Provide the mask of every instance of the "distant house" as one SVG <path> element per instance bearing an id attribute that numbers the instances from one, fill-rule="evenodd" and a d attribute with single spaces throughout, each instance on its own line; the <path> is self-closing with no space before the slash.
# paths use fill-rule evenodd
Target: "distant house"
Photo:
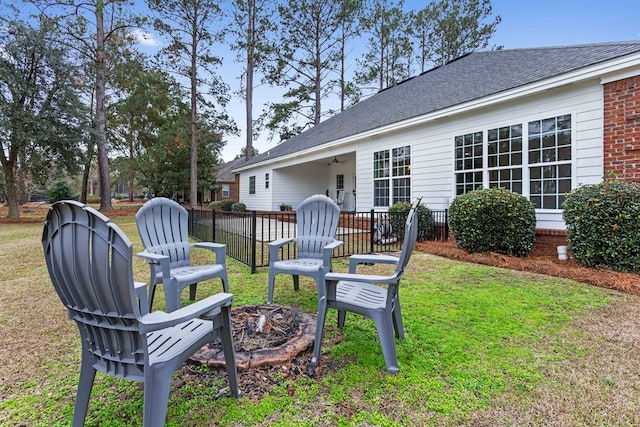
<path id="1" fill-rule="evenodd" d="M 217 201 L 230 199 L 238 202 L 239 198 L 238 174 L 234 173 L 233 169 L 240 166 L 246 162 L 245 158 L 238 158 L 228 162 L 217 164 L 215 168 L 216 178 L 216 189 L 213 193 L 211 201 Z"/>
<path id="2" fill-rule="evenodd" d="M 422 195 L 424 204 L 434 209 L 448 208 L 455 196 L 480 187 L 505 187 L 524 195 L 535 203 L 538 229 L 554 233 L 565 229 L 561 208 L 566 192 L 582 184 L 599 183 L 608 172 L 627 180 L 640 181 L 640 41 L 557 47 L 474 52 L 388 88 L 233 169 L 239 176 L 239 198 L 249 209 L 276 210 L 280 203 L 289 203 L 294 207 L 310 194 L 321 193 L 335 198 L 343 190 L 345 210 L 384 210 L 397 201 L 408 201 Z"/>

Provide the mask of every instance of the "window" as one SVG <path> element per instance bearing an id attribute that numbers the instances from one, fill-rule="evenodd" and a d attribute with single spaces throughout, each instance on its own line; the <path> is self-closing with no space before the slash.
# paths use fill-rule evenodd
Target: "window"
<path id="1" fill-rule="evenodd" d="M 249 194 L 256 194 L 256 177 L 254 176 L 250 176 L 249 179 Z"/>
<path id="2" fill-rule="evenodd" d="M 229 198 L 230 196 L 230 185 L 228 184 L 224 184 L 222 185 L 221 194 L 223 198 Z"/>
<path id="3" fill-rule="evenodd" d="M 488 155 L 489 187 L 502 187 L 521 194 L 523 193 L 522 179 L 523 181 L 522 168 L 523 156 L 522 125 L 519 124 L 495 129 L 489 129 L 487 137 L 488 141 L 487 148 Z"/>
<path id="4" fill-rule="evenodd" d="M 456 182 L 456 195 L 463 194 L 474 190 L 481 187 L 483 183 L 483 132 L 477 132 L 455 137 L 455 160 Z"/>
<path id="5" fill-rule="evenodd" d="M 411 193 L 411 183 L 410 179 L 411 163 L 411 156 L 410 145 L 389 150 L 383 150 L 374 153 L 373 176 L 374 174 L 374 206 L 381 207 L 386 207 L 399 202 L 406 201 L 410 201 Z"/>
<path id="6" fill-rule="evenodd" d="M 549 209 L 560 209 L 565 198 L 565 194 L 571 190 L 571 115 L 565 115 L 552 118 L 528 122 L 528 147 L 530 180 L 529 187 L 530 199 L 534 204 L 536 208 Z"/>
<path id="7" fill-rule="evenodd" d="M 534 204 L 536 209 L 560 209 L 565 198 L 565 194 L 571 190 L 571 181 L 572 167 L 571 162 L 572 128 L 571 115 L 567 114 L 555 117 L 531 121 L 525 124 L 516 124 L 487 130 L 485 143 L 482 131 L 456 136 L 454 140 L 455 152 L 454 156 L 455 164 L 456 196 L 482 187 L 503 187 L 528 197 Z"/>
<path id="8" fill-rule="evenodd" d="M 265 189 L 268 189 L 269 187 L 269 173 L 266 173 L 265 176 Z"/>
<path id="9" fill-rule="evenodd" d="M 336 189 L 339 190 L 344 190 L 344 176 L 343 174 L 339 174 L 337 175 L 336 176 Z"/>

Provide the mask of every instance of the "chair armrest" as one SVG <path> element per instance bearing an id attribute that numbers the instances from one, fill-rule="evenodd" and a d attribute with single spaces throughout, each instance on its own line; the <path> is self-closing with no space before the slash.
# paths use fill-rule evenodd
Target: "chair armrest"
<path id="1" fill-rule="evenodd" d="M 399 278 L 397 274 L 393 274 L 389 276 L 373 275 L 356 274 L 348 273 L 338 273 L 330 272 L 325 275 L 325 279 L 327 282 L 332 281 L 332 282 L 345 281 L 366 283 L 375 284 L 394 284 L 399 282 Z"/>
<path id="2" fill-rule="evenodd" d="M 139 319 L 140 333 L 146 333 L 176 325 L 200 316 L 204 316 L 225 306 L 230 306 L 234 295 L 227 293 L 218 293 L 169 313 L 157 311 L 144 315 Z"/>
<path id="3" fill-rule="evenodd" d="M 343 241 L 337 240 L 334 239 L 332 242 L 324 246 L 322 250 L 323 252 L 323 262 L 324 266 L 330 266 L 331 264 L 331 259 L 333 250 L 343 245 L 344 243 Z"/>
<path id="4" fill-rule="evenodd" d="M 197 242 L 191 244 L 191 247 L 196 248 L 207 249 L 215 251 L 216 260 L 216 264 L 225 264 L 226 244 L 217 243 L 211 242 Z"/>
<path id="5" fill-rule="evenodd" d="M 389 255 L 375 254 L 354 254 L 349 259 L 349 273 L 356 273 L 357 266 L 360 264 L 374 265 L 375 264 L 386 264 L 397 265 L 399 258 L 394 256 Z"/>
<path id="6" fill-rule="evenodd" d="M 145 259 L 149 265 L 159 265 L 161 270 L 163 279 L 163 283 L 169 283 L 168 281 L 170 278 L 170 260 L 169 256 L 154 253 L 145 251 L 136 254 L 137 256 Z M 154 270 L 152 267 L 151 272 L 151 279 L 150 283 L 155 283 L 154 276 Z"/>
<path id="7" fill-rule="evenodd" d="M 296 240 L 295 238 L 281 238 L 268 243 L 269 255 L 269 263 L 273 262 L 278 261 L 278 250 L 283 246 Z"/>

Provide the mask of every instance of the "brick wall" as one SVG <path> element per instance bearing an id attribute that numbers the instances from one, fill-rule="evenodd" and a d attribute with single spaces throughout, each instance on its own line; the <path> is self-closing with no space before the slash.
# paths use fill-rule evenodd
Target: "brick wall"
<path id="1" fill-rule="evenodd" d="M 630 181 L 640 182 L 640 75 L 604 84 L 604 166 L 605 178 L 613 174 L 619 179 Z"/>

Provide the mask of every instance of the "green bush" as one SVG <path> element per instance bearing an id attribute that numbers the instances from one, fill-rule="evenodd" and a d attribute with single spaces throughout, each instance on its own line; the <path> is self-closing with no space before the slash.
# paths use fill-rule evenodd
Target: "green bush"
<path id="1" fill-rule="evenodd" d="M 234 203 L 231 207 L 231 211 L 236 212 L 246 212 L 246 206 L 244 203 L 238 202 L 239 203 Z"/>
<path id="2" fill-rule="evenodd" d="M 398 202 L 389 208 L 389 221 L 393 231 L 399 238 L 404 238 L 405 224 L 412 205 L 410 202 Z M 418 239 L 423 240 L 430 234 L 435 227 L 435 221 L 431 210 L 420 203 L 418 206 Z"/>
<path id="3" fill-rule="evenodd" d="M 640 184 L 613 180 L 605 180 L 599 184 L 580 186 L 568 194 L 563 205 L 563 217 L 566 224 L 567 238 L 573 257 L 583 265 L 591 267 L 604 267 L 621 271 L 640 271 Z"/>
<path id="4" fill-rule="evenodd" d="M 47 199 L 49 203 L 52 203 L 63 200 L 78 200 L 80 195 L 73 189 L 67 181 L 61 178 L 58 178 L 52 182 L 46 190 L 47 194 Z"/>
<path id="5" fill-rule="evenodd" d="M 534 204 L 521 195 L 503 188 L 483 188 L 456 197 L 452 202 L 449 213 L 449 224 L 456 241 L 457 246 L 471 252 L 495 252 L 509 255 L 522 256 L 528 254 L 534 247 L 536 219 Z"/>
<path id="6" fill-rule="evenodd" d="M 216 201 L 210 203 L 210 205 L 213 209 L 220 210 L 228 212 L 232 211 L 232 208 L 236 201 L 229 199 L 226 200 Z"/>

